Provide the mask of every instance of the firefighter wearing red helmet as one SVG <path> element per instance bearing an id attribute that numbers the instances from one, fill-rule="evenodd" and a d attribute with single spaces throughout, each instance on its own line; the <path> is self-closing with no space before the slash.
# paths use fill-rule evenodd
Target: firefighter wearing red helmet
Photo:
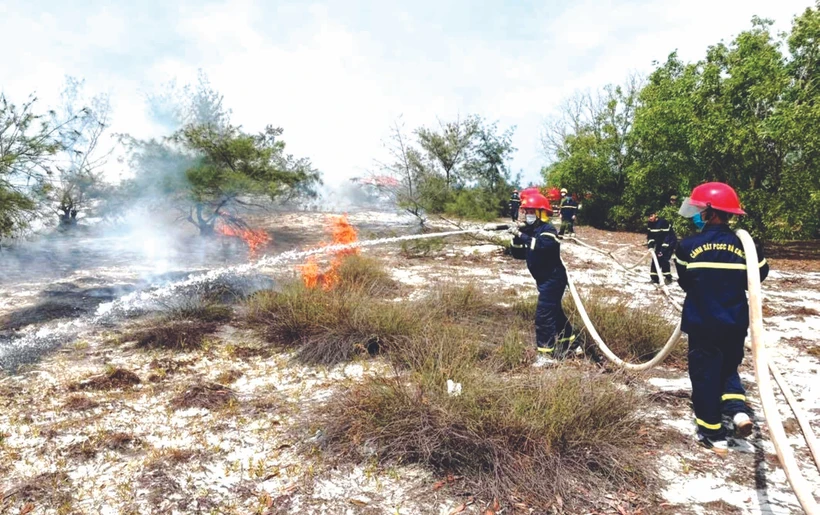
<path id="1" fill-rule="evenodd" d="M 509 230 L 514 236 L 513 242 L 525 246 L 527 266 L 536 283 L 539 292 L 535 321 L 536 345 L 539 355 L 539 363 L 544 364 L 554 359 L 561 359 L 575 340 L 572 328 L 562 308 L 562 298 L 568 282 L 566 270 L 560 258 L 560 245 L 556 229 L 550 222 L 552 210 L 549 200 L 538 192 L 522 196 L 521 205 L 526 224 L 520 231 L 516 226 Z"/>
<path id="2" fill-rule="evenodd" d="M 700 232 L 681 241 L 674 256 L 680 286 L 686 293 L 682 315 L 682 330 L 689 335 L 688 368 L 692 386 L 692 399 L 699 443 L 721 455 L 728 453 L 727 430 L 731 426 L 736 437 L 747 437 L 752 431 L 751 411 L 746 402 L 745 392 L 737 370 L 744 356 L 744 342 L 749 326 L 749 309 L 746 294 L 747 287 L 745 254 L 740 240 L 726 224 L 732 215 L 745 215 L 736 192 L 725 183 L 711 182 L 695 187 L 689 198 L 685 198 L 678 214 L 692 219 Z M 761 249 L 758 249 L 760 280 L 765 280 L 769 269 Z M 727 417 L 727 424 L 723 424 L 723 416 Z"/>

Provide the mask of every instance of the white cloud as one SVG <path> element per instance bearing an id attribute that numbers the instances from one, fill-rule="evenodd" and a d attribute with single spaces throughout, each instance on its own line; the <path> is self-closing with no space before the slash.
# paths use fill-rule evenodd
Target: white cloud
<path id="1" fill-rule="evenodd" d="M 536 11 L 512 4 L 501 12 L 470 7 L 467 20 L 435 18 L 453 13 L 434 0 L 424 0 L 398 8 L 363 0 L 349 7 L 322 3 L 277 2 L 275 9 L 261 0 L 231 0 L 208 3 L 185 1 L 172 5 L 161 2 L 133 3 L 89 2 L 86 7 L 68 6 L 55 1 L 15 0 L 0 7 L 0 45 L 8 50 L 0 64 L 0 88 L 17 100 L 36 89 L 46 101 L 55 99 L 65 73 L 87 78 L 88 89 L 112 92 L 115 129 L 145 137 L 159 130 L 146 117 L 140 92 L 176 77 L 179 82 L 191 81 L 202 67 L 234 113 L 234 122 L 254 131 L 269 123 L 283 127 L 291 153 L 311 157 L 331 183 L 370 168 L 392 121 L 401 113 L 409 128 L 436 123 L 436 117 L 446 118 L 475 112 L 504 125 L 517 124 L 515 143 L 519 150 L 512 168 L 525 168 L 525 177 L 535 178 L 541 162 L 538 135 L 543 117 L 575 89 L 595 88 L 622 80 L 630 70 L 649 72 L 653 60 L 663 61 L 675 48 L 686 61 L 702 58 L 708 46 L 748 28 L 753 14 L 777 19 L 777 29 L 787 29 L 792 17 L 811 5 L 807 0 L 693 1 L 678 4 L 662 0 L 622 1 L 580 1 L 563 5 L 545 4 Z"/>

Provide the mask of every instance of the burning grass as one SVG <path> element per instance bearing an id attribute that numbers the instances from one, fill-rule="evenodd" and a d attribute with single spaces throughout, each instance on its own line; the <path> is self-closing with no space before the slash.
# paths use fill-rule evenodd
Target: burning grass
<path id="1" fill-rule="evenodd" d="M 441 473 L 464 476 L 467 491 L 486 499 L 499 498 L 506 505 L 521 501 L 540 511 L 550 507 L 559 496 L 570 510 L 587 504 L 598 495 L 626 490 L 646 491 L 650 484 L 650 473 L 639 451 L 637 398 L 615 387 L 611 377 L 589 376 L 576 371 L 564 370 L 550 375 L 526 374 L 511 381 L 503 377 L 474 370 L 462 376 L 463 394 L 456 396 L 448 395 L 437 379 L 425 380 L 426 375 L 422 370 L 411 380 L 404 376 L 371 378 L 334 399 L 324 415 L 325 448 L 355 461 L 365 460 L 370 451 L 382 466 L 398 463 L 421 463 Z"/>

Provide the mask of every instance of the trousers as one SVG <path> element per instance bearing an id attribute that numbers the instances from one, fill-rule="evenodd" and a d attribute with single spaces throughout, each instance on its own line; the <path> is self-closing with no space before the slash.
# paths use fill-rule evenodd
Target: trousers
<path id="1" fill-rule="evenodd" d="M 704 436 L 715 438 L 725 438 L 726 430 L 721 424 L 722 415 L 732 416 L 742 412 L 751 415 L 751 411 L 746 402 L 745 390 L 742 385 L 737 369 L 744 357 L 744 343 L 746 331 L 729 330 L 689 334 L 688 369 L 692 387 L 692 400 L 698 432 Z"/>
<path id="2" fill-rule="evenodd" d="M 670 263 L 670 256 L 663 255 L 658 257 L 658 262 L 660 266 L 664 279 L 672 280 L 673 276 L 672 278 Z M 654 259 L 651 263 L 650 273 L 650 277 L 652 282 L 657 283 L 659 282 L 659 277 L 655 266 Z"/>
<path id="3" fill-rule="evenodd" d="M 563 354 L 575 340 L 572 327 L 562 308 L 562 300 L 566 285 L 566 281 L 558 281 L 554 282 L 548 282 L 538 285 L 539 294 L 536 309 L 535 325 L 536 343 L 539 352 L 558 355 Z"/>

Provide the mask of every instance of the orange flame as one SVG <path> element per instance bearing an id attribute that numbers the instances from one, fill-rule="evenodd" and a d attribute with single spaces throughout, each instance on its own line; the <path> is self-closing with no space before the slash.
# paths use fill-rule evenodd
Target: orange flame
<path id="1" fill-rule="evenodd" d="M 241 229 L 219 222 L 216 227 L 216 231 L 223 235 L 231 237 L 237 237 L 241 239 L 248 245 L 249 253 L 249 258 L 254 258 L 261 247 L 267 245 L 271 240 L 270 234 L 263 230 Z"/>
<path id="2" fill-rule="evenodd" d="M 328 269 L 321 271 L 314 257 L 309 258 L 307 262 L 299 267 L 305 287 L 314 288 L 321 284 L 323 290 L 328 291 L 334 288 L 340 281 L 339 270 L 346 256 L 358 254 L 358 248 L 335 251 Z M 328 243 L 322 243 L 321 246 L 355 243 L 358 239 L 355 227 L 352 227 L 345 216 L 340 216 L 333 219 L 329 230 L 332 241 Z"/>

